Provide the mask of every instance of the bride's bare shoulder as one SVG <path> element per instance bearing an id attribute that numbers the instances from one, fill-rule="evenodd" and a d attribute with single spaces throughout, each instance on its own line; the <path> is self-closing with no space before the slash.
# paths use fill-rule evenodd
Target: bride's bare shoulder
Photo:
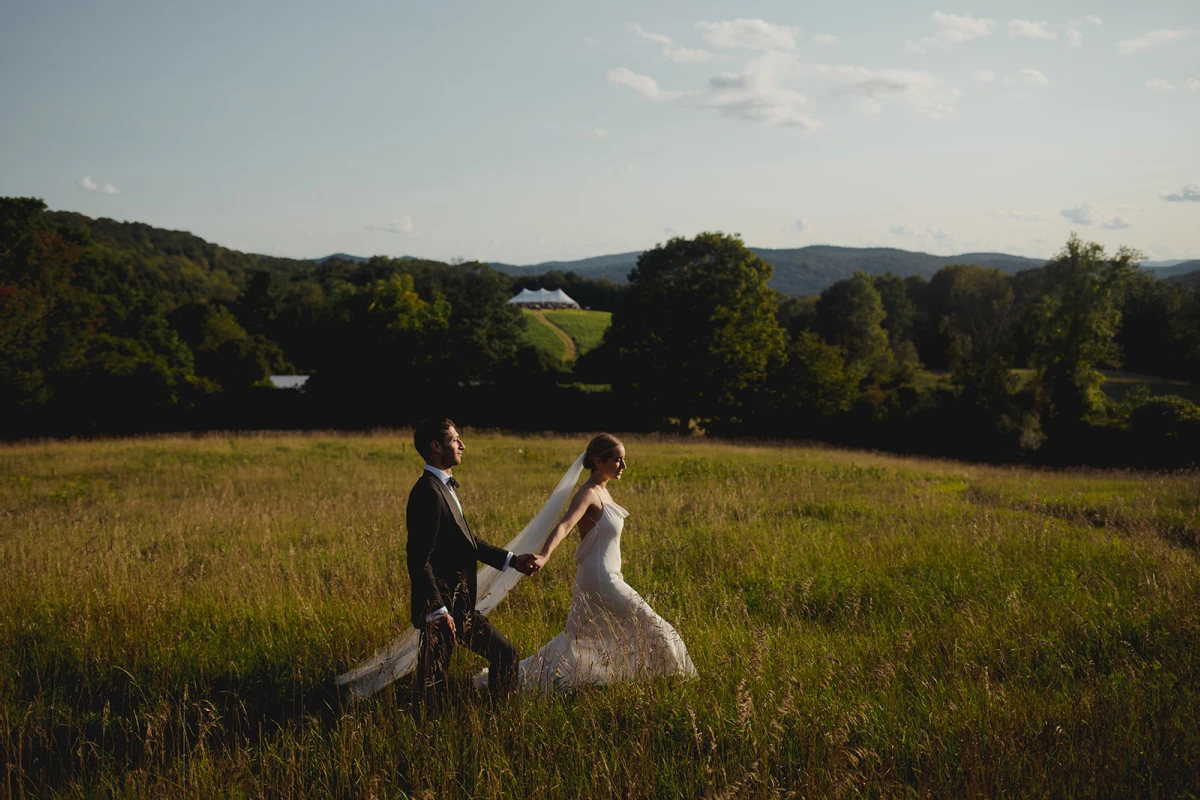
<path id="1" fill-rule="evenodd" d="M 573 504 L 595 505 L 600 503 L 600 499 L 597 488 L 586 483 L 581 485 L 572 499 Z"/>

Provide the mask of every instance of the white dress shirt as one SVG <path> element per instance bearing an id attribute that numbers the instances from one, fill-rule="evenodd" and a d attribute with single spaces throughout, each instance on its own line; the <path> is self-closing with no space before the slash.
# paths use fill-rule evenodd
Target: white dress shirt
<path id="1" fill-rule="evenodd" d="M 461 503 L 453 487 L 449 486 L 448 482 L 452 476 L 451 473 L 426 464 L 424 469 L 432 474 L 440 480 L 449 492 L 462 515 L 463 513 Z M 426 623 L 444 614 L 449 614 L 448 610 L 444 605 L 426 616 Z M 509 550 L 504 565 L 501 570 L 502 572 L 508 569 L 514 556 L 515 555 Z"/>

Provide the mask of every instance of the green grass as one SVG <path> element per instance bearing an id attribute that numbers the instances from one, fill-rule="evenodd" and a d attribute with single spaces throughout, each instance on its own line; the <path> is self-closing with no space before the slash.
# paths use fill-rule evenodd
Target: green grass
<path id="1" fill-rule="evenodd" d="M 611 313 L 602 311 L 568 310 L 554 310 L 545 313 L 547 319 L 568 334 L 576 344 L 581 355 L 600 345 L 604 335 L 611 323 Z"/>
<path id="2" fill-rule="evenodd" d="M 683 635 L 701 677 L 593 689 L 569 696 L 529 697 L 496 709 L 461 686 L 482 662 L 460 651 L 451 668 L 461 687 L 447 711 L 418 727 L 408 715 L 407 682 L 345 709 L 331 702 L 326 683 L 398 633 L 409 616 L 403 521 L 406 491 L 421 469 L 407 432 L 366 436 L 212 436 L 15 445 L 0 449 L 0 747 L 4 796 L 486 797 L 983 797 L 1016 796 L 1197 797 L 1200 778 L 1200 476 L 1088 471 L 1045 472 L 770 444 L 735 444 L 628 436 L 629 470 L 612 493 L 631 513 L 623 538 L 625 578 Z M 498 544 L 515 534 L 536 510 L 586 439 L 467 433 L 461 494 L 476 533 Z M 521 583 L 492 618 L 523 652 L 530 653 L 564 626 L 572 584 L 571 547 L 564 546 L 537 579 Z"/>
<path id="3" fill-rule="evenodd" d="M 523 309 L 527 322 L 525 333 L 525 339 L 539 349 L 546 351 L 554 358 L 561 361 L 567 357 L 567 349 L 563 341 L 533 312 L 527 309 Z"/>

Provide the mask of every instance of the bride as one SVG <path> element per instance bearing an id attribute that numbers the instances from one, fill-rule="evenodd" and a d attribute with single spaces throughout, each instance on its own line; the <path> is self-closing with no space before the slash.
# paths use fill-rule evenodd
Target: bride
<path id="1" fill-rule="evenodd" d="M 540 570 L 576 524 L 582 540 L 575 550 L 576 573 L 571 604 L 565 629 L 536 653 L 520 661 L 519 680 L 521 690 L 570 689 L 585 685 L 651 678 L 671 674 L 693 676 L 697 673 L 681 638 L 670 624 L 657 615 L 637 592 L 624 581 L 621 571 L 620 535 L 629 512 L 614 502 L 608 488 L 610 481 L 620 480 L 626 467 L 624 443 L 608 433 L 593 438 L 582 458 L 582 466 L 591 474 L 574 495 L 565 514 L 551 532 L 537 555 L 536 568 Z M 474 678 L 477 686 L 486 685 L 486 669 Z"/>
<path id="2" fill-rule="evenodd" d="M 532 552 L 541 547 L 536 566 L 540 568 L 576 524 L 582 537 L 575 553 L 577 568 L 571 605 L 565 629 L 534 655 L 520 661 L 519 684 L 525 690 L 569 689 L 584 685 L 647 678 L 670 674 L 693 676 L 697 673 L 680 636 L 624 581 L 621 571 L 620 537 L 628 512 L 613 501 L 607 484 L 619 479 L 625 468 L 625 447 L 616 437 L 601 433 L 590 442 L 586 451 L 570 466 L 539 513 L 505 547 L 512 552 Z M 354 698 L 365 698 L 414 670 L 421 636 L 415 628 L 410 628 L 335 681 Z M 477 574 L 477 611 L 489 615 L 523 576 L 518 570 L 499 571 L 484 565 Z M 475 675 L 475 686 L 486 686 L 487 670 Z M 585 468 L 592 474 L 575 492 L 575 486 Z M 566 514 L 555 524 L 565 506 Z"/>

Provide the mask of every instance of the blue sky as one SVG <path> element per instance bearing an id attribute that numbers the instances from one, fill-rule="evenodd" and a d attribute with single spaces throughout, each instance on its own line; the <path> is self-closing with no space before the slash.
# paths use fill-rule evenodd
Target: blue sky
<path id="1" fill-rule="evenodd" d="M 0 194 L 42 197 L 50 207 L 185 230 L 235 249 L 295 257 L 344 252 L 529 263 L 643 249 L 668 238 L 712 229 L 739 233 L 755 247 L 892 246 L 943 254 L 990 250 L 1042 257 L 1058 249 L 1071 231 L 1113 247 L 1126 243 L 1159 260 L 1200 254 L 1200 2 L 1008 2 L 945 4 L 745 2 L 637 3 L 75 3 L 8 0 L 0 32 Z"/>

